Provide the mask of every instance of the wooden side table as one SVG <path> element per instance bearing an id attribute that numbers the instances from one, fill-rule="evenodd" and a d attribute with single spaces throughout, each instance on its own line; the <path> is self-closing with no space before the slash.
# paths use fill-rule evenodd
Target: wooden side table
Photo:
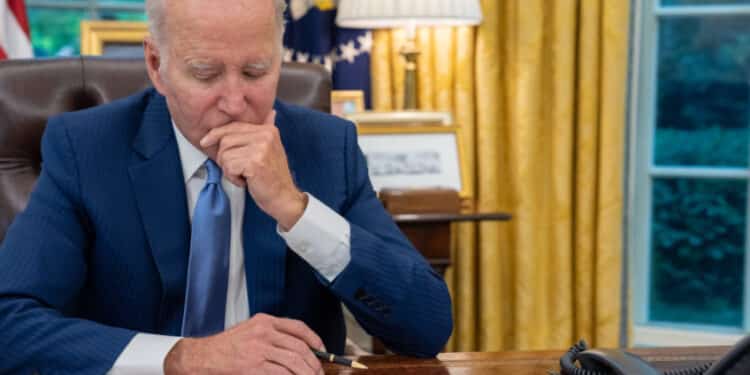
<path id="1" fill-rule="evenodd" d="M 512 217 L 509 213 L 495 212 L 470 212 L 468 213 L 453 213 L 405 214 L 397 214 L 393 215 L 394 220 L 405 235 L 430 263 L 436 271 L 443 275 L 447 267 L 451 265 L 450 247 L 451 243 L 451 224 L 462 222 L 509 221 Z"/>

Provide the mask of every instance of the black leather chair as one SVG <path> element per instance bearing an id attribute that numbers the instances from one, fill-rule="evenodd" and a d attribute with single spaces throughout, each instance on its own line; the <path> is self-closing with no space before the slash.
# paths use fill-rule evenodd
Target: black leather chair
<path id="1" fill-rule="evenodd" d="M 106 103 L 129 95 L 150 86 L 143 59 L 117 59 L 94 57 L 75 58 L 38 60 L 12 60 L 0 62 L 0 244 L 4 238 L 6 231 L 16 214 L 25 207 L 41 168 L 40 141 L 48 118 L 62 112 L 78 110 Z M 321 66 L 309 64 L 285 63 L 282 68 L 277 96 L 282 100 L 322 111 L 330 112 L 331 75 Z"/>

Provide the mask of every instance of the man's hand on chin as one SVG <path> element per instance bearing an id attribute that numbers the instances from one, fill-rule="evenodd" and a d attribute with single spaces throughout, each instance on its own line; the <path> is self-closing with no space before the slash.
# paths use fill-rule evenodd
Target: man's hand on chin
<path id="1" fill-rule="evenodd" d="M 278 129 L 274 124 L 276 112 L 272 110 L 262 124 L 235 122 L 211 130 L 200 142 L 201 148 L 206 149 L 218 146 L 214 161 L 222 168 L 223 174 L 235 185 L 246 187 L 252 198 L 261 209 L 275 219 L 284 231 L 290 230 L 303 214 L 307 204 L 307 196 L 296 187 L 290 172 L 286 155 Z"/>
<path id="2" fill-rule="evenodd" d="M 323 374 L 322 366 L 310 348 L 325 351 L 322 341 L 317 334 L 300 321 L 275 317 L 264 314 L 257 314 L 252 318 L 216 335 L 203 338 L 183 338 L 174 346 L 165 359 L 164 370 L 166 375 L 194 374 Z"/>

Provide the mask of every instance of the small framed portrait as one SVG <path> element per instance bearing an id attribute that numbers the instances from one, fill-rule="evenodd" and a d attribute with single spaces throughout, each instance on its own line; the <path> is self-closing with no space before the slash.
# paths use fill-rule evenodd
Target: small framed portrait
<path id="1" fill-rule="evenodd" d="M 366 157 L 370 178 L 376 191 L 386 188 L 413 189 L 422 188 L 444 188 L 456 190 L 462 198 L 470 196 L 467 187 L 467 169 L 462 165 L 463 155 L 462 144 L 457 126 L 419 126 L 405 127 L 396 125 L 394 126 L 358 126 L 359 145 Z"/>
<path id="2" fill-rule="evenodd" d="M 364 111 L 364 92 L 360 90 L 333 90 L 331 93 L 331 113 L 337 116 L 344 117 L 356 113 Z"/>
<path id="3" fill-rule="evenodd" d="M 143 58 L 144 54 L 143 49 L 143 40 L 148 34 L 148 28 L 146 22 L 104 21 L 81 21 L 81 55 L 99 55 L 111 57 L 138 57 Z"/>

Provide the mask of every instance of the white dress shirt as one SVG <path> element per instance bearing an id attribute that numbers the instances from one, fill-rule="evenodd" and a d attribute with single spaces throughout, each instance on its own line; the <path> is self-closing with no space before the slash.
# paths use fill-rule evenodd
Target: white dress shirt
<path id="1" fill-rule="evenodd" d="M 333 281 L 344 269 L 350 261 L 350 225 L 344 218 L 308 193 L 308 204 L 302 216 L 289 232 L 283 232 L 277 225 L 277 231 L 291 249 L 306 261 L 329 281 Z M 246 194 L 245 189 L 231 184 L 226 178 L 222 178 L 222 186 L 230 201 L 231 217 L 231 235 L 229 272 L 225 320 L 225 328 L 229 328 L 249 318 L 248 296 L 244 263 L 242 236 L 242 228 Z M 111 375 L 131 375 L 162 374 L 164 358 L 181 337 L 139 333 L 134 337 L 119 356 L 109 373 Z M 206 182 L 206 171 L 203 165 L 207 158 L 205 154 L 191 144 L 173 123 L 173 128 L 176 138 L 185 180 L 187 200 L 191 220 L 198 197 Z"/>

